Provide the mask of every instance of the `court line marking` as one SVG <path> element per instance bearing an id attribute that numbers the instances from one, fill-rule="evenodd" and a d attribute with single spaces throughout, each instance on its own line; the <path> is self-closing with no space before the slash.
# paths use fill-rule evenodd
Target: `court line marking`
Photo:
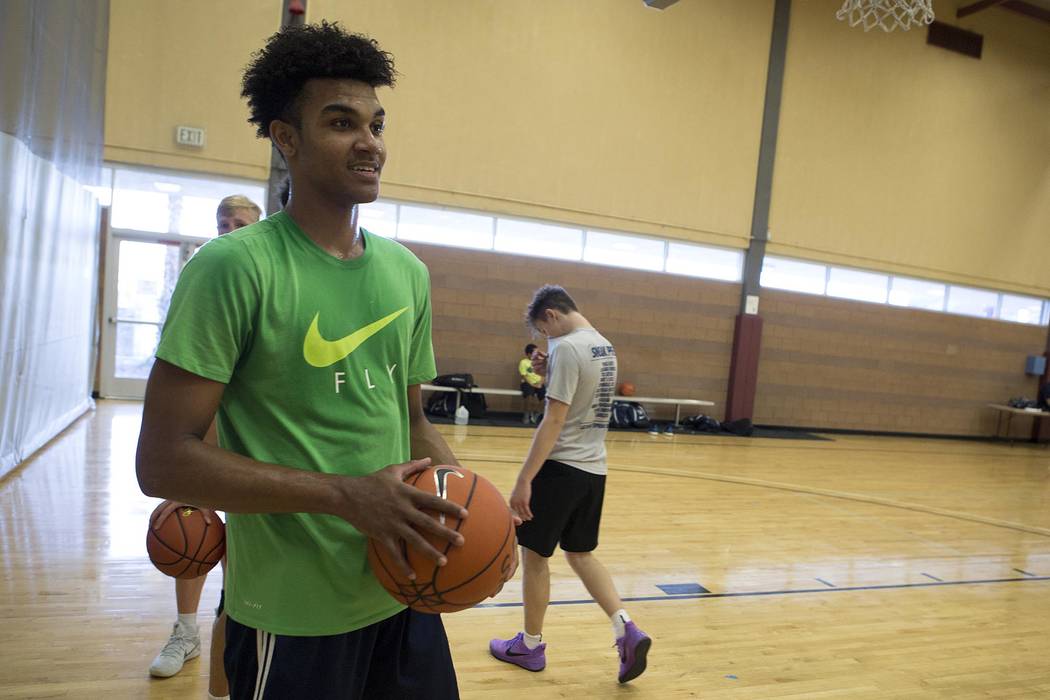
<path id="1" fill-rule="evenodd" d="M 610 470 L 638 473 L 671 476 L 714 481 L 765 488 L 865 503 L 924 513 L 1050 537 L 1050 529 L 927 506 L 898 501 L 880 497 L 796 485 L 742 477 L 735 477 L 699 472 L 688 473 L 671 470 L 644 468 L 609 464 Z"/>
<path id="2" fill-rule="evenodd" d="M 926 577 L 934 581 L 941 582 L 944 580 L 937 577 L 924 572 L 921 575 Z"/>
<path id="3" fill-rule="evenodd" d="M 898 449 L 890 447 L 865 447 L 843 443 L 833 438 L 825 440 L 762 438 L 748 438 L 744 441 L 725 439 L 733 436 L 721 436 L 717 438 L 700 434 L 676 433 L 681 438 L 708 438 L 691 440 L 686 444 L 700 446 L 765 449 L 832 450 L 868 453 L 908 454 L 969 457 L 994 457 L 998 459 L 1029 459 L 1033 450 L 1042 448 L 1038 445 L 1022 442 L 1016 444 L 1009 453 L 994 448 L 1001 447 L 996 443 L 989 445 L 982 440 L 964 437 L 956 441 L 949 438 L 930 438 L 898 436 L 860 435 L 844 435 L 848 437 L 908 440 L 912 439 L 944 441 L 948 446 L 960 443 L 974 444 L 992 448 L 981 452 L 966 451 L 913 449 L 905 447 Z M 607 443 L 626 445 L 636 444 L 646 446 L 663 445 L 673 448 L 676 443 L 672 441 L 651 441 L 633 438 L 625 439 L 606 438 Z M 532 432 L 524 435 L 509 433 L 478 433 L 473 437 L 480 437 L 531 440 Z M 473 429 L 518 431 L 523 429 L 489 426 L 475 426 Z M 830 435 L 822 433 L 810 431 L 818 435 Z M 436 427 L 443 427 L 447 424 L 436 424 Z"/>
<path id="4" fill-rule="evenodd" d="M 609 471 L 617 471 L 712 481 L 792 492 L 884 506 L 945 517 L 1044 536 L 1050 538 L 1050 529 L 927 506 L 893 500 L 876 496 L 837 491 L 744 477 L 736 477 L 704 472 L 686 472 L 664 469 L 645 468 L 609 462 Z M 496 463 L 517 463 L 521 460 L 472 458 L 462 455 L 460 457 L 474 461 Z"/>
<path id="5" fill-rule="evenodd" d="M 933 515 L 1050 537 L 1050 529 L 975 515 L 866 495 L 796 485 L 742 477 L 735 477 L 703 472 L 684 472 L 673 470 L 635 467 L 631 465 L 615 464 L 611 462 L 607 465 L 610 471 L 617 471 L 712 481 L 792 492 L 895 508 Z M 460 458 L 478 462 L 501 463 L 521 463 L 517 459 L 475 457 L 461 453 Z"/>
<path id="6" fill-rule="evenodd" d="M 821 578 L 816 578 L 815 580 L 821 583 L 830 588 L 837 588 L 835 585 Z"/>
<path id="7" fill-rule="evenodd" d="M 686 600 L 713 598 L 759 597 L 802 594 L 829 593 L 937 587 L 967 585 L 980 585 L 1045 581 L 1050 581 L 1050 576 L 1040 576 L 1029 578 L 980 579 L 957 581 L 925 582 L 905 584 L 888 584 L 861 586 L 763 591 L 748 591 L 719 593 L 641 596 L 627 597 L 621 598 L 625 602 L 640 602 Z M 508 602 L 506 603 L 483 603 L 473 607 L 477 608 L 508 608 L 523 607 L 523 602 Z M 564 600 L 550 601 L 549 605 L 578 605 L 595 603 L 593 599 L 572 599 Z"/>

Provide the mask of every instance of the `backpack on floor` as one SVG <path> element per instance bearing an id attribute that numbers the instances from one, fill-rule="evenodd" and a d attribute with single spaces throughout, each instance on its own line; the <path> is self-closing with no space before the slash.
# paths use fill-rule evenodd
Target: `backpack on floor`
<path id="1" fill-rule="evenodd" d="M 650 422 L 647 414 L 643 406 L 636 402 L 618 401 L 614 401 L 611 409 L 610 424 L 610 428 L 644 428 L 648 427 Z"/>
<path id="2" fill-rule="evenodd" d="M 449 392 L 434 392 L 429 398 L 425 407 L 425 412 L 429 415 L 437 417 L 453 418 L 456 410 L 456 394 Z"/>
<path id="3" fill-rule="evenodd" d="M 455 392 L 434 392 L 427 401 L 425 411 L 428 415 L 445 418 L 454 418 L 457 405 Z M 472 418 L 484 418 L 487 414 L 487 407 L 486 396 L 482 393 L 468 392 L 459 391 L 459 403 L 467 408 Z"/>
<path id="4" fill-rule="evenodd" d="M 721 432 L 722 426 L 718 420 L 706 415 L 700 414 L 701 415 L 689 416 L 682 420 L 682 426 L 692 431 L 701 432 L 716 433 Z"/>
<path id="5" fill-rule="evenodd" d="M 487 403 L 484 393 L 470 392 L 460 392 L 460 397 L 461 405 L 465 406 L 469 412 L 471 419 L 480 418 L 485 418 L 487 414 Z"/>

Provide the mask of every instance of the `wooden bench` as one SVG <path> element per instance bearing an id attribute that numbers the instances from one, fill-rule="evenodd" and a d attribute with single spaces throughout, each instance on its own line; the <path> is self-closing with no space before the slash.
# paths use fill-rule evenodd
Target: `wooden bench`
<path id="1" fill-rule="evenodd" d="M 680 417 L 682 406 L 705 407 L 715 406 L 714 402 L 704 400 L 664 398 L 629 396 L 630 397 L 618 396 L 614 400 L 623 401 L 629 401 L 642 404 L 659 405 L 676 405 L 676 411 L 674 424 L 677 426 L 680 422 Z"/>
<path id="2" fill-rule="evenodd" d="M 710 407 L 716 405 L 712 402 L 703 400 L 629 396 L 631 397 L 617 396 L 613 400 L 622 401 L 633 401 L 641 404 L 660 405 L 676 405 L 675 426 L 680 423 L 682 406 L 701 407 Z M 520 390 L 514 389 L 505 389 L 486 387 L 474 387 L 470 389 L 460 389 L 453 387 L 440 386 L 429 384 L 425 384 L 421 387 L 423 391 L 456 392 L 456 409 L 458 410 L 461 398 L 460 392 L 477 393 L 504 396 L 521 396 Z"/>
<path id="3" fill-rule="evenodd" d="M 428 384 L 424 384 L 420 387 L 423 391 L 452 392 L 456 392 L 456 409 L 458 410 L 461 400 L 461 392 L 466 393 L 475 393 L 506 396 L 521 396 L 521 391 L 519 390 L 479 387 L 474 387 L 470 389 L 464 389 Z"/>

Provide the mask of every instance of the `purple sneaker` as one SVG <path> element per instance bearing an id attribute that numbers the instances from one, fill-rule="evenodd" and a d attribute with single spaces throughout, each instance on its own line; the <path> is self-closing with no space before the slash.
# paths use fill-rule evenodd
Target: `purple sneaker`
<path id="1" fill-rule="evenodd" d="M 530 671 L 535 672 L 543 670 L 546 664 L 545 653 L 546 643 L 541 643 L 534 650 L 529 650 L 523 639 L 523 633 L 519 632 L 514 638 L 508 640 L 494 639 L 490 641 L 490 652 L 497 659 L 513 664 Z M 643 658 L 643 670 L 644 668 L 644 656 Z"/>
<path id="2" fill-rule="evenodd" d="M 651 645 L 651 639 L 632 622 L 628 622 L 625 626 L 625 636 L 615 641 L 620 657 L 620 666 L 618 679 L 620 683 L 626 683 L 640 676 L 646 670 L 646 657 Z"/>

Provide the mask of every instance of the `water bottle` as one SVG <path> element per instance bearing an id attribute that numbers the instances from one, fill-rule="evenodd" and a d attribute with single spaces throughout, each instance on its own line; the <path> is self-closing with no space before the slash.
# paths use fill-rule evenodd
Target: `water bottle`
<path id="1" fill-rule="evenodd" d="M 464 405 L 460 405 L 456 411 L 454 421 L 455 425 L 468 425 L 470 415 L 468 409 Z"/>

